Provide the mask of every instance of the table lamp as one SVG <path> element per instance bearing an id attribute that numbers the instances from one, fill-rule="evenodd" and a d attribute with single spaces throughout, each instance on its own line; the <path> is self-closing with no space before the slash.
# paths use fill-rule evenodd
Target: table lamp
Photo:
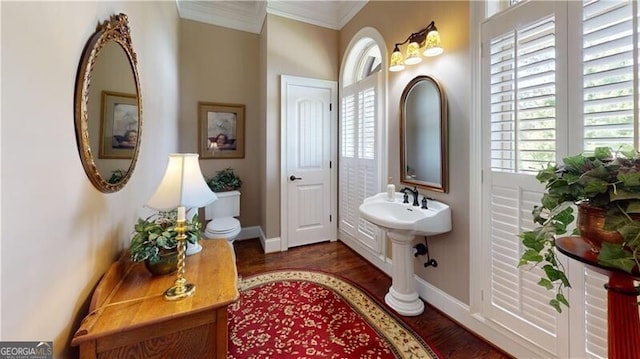
<path id="1" fill-rule="evenodd" d="M 176 235 L 178 255 L 178 267 L 177 278 L 173 286 L 165 291 L 164 295 L 167 300 L 178 300 L 192 295 L 195 291 L 195 285 L 187 282 L 184 276 L 185 271 L 186 231 L 187 227 L 185 217 L 186 207 L 203 207 L 217 199 L 215 193 L 211 191 L 204 179 L 199 165 L 198 154 L 186 153 L 184 154 L 170 154 L 166 172 L 155 192 L 148 201 L 146 207 L 160 211 L 169 211 L 177 208 Z"/>

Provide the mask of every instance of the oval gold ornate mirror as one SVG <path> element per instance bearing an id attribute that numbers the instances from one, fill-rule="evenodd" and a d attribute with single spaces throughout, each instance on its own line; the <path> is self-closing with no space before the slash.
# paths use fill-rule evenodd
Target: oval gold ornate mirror
<path id="1" fill-rule="evenodd" d="M 400 123 L 401 163 L 401 183 L 439 192 L 448 192 L 448 174 L 447 113 L 446 98 L 442 88 L 436 80 L 429 76 L 418 76 L 408 83 L 402 94 L 400 104 L 401 119 Z"/>
<path id="2" fill-rule="evenodd" d="M 82 56 L 76 81 L 75 98 L 75 127 L 79 150 L 84 169 L 90 180 L 98 190 L 106 193 L 118 191 L 127 183 L 134 169 L 139 151 L 142 126 L 142 105 L 136 55 L 133 48 L 126 14 L 118 14 L 101 24 L 86 45 Z"/>

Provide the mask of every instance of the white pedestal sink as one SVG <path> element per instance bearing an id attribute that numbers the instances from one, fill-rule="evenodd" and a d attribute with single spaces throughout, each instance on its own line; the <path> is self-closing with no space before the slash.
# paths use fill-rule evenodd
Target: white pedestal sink
<path id="1" fill-rule="evenodd" d="M 433 200 L 427 200 L 428 209 L 423 209 L 418 206 L 403 203 L 403 193 L 396 193 L 393 201 L 388 201 L 386 192 L 367 198 L 359 208 L 359 212 L 365 219 L 387 231 L 388 236 L 392 242 L 392 285 L 385 297 L 385 302 L 400 314 L 407 316 L 413 316 L 421 314 L 424 309 L 424 303 L 420 299 L 415 288 L 413 253 L 412 243 L 416 235 L 433 235 L 447 232 L 451 230 L 451 215 L 449 205 Z"/>

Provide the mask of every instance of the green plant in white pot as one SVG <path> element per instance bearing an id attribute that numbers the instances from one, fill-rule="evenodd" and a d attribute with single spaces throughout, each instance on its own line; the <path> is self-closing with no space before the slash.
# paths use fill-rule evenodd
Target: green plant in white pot
<path id="1" fill-rule="evenodd" d="M 564 269 L 556 255 L 555 240 L 558 236 L 567 235 L 570 227 L 575 221 L 574 206 L 578 208 L 577 227 L 571 234 L 580 236 L 591 245 L 593 251 L 598 253 L 598 264 L 630 272 L 640 266 L 640 155 L 635 149 L 622 146 L 617 152 L 609 148 L 596 148 L 593 155 L 586 156 L 582 154 L 565 158 L 562 165 L 550 165 L 538 173 L 536 178 L 545 185 L 545 190 L 539 206 L 535 206 L 532 212 L 534 222 L 539 225 L 532 230 L 523 232 L 519 235 L 525 248 L 518 265 L 529 265 L 538 266 L 545 272 L 538 284 L 557 293 L 550 303 L 559 313 L 562 305 L 569 306 L 563 290 L 571 286 Z"/>

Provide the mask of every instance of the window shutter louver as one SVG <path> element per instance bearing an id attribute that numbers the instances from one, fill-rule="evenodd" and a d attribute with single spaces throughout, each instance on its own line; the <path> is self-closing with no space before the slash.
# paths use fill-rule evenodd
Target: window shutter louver
<path id="1" fill-rule="evenodd" d="M 637 74 L 637 63 L 633 57 L 634 48 L 633 37 L 633 16 L 631 3 L 626 1 L 585 1 L 583 5 L 582 31 L 583 41 L 583 72 L 584 150 L 590 152 L 596 147 L 609 146 L 616 150 L 622 144 L 634 144 L 634 74 Z"/>
<path id="2" fill-rule="evenodd" d="M 372 86 L 371 80 L 363 80 L 361 84 L 363 87 L 359 93 L 360 100 L 359 127 L 359 156 L 358 176 L 360 187 L 362 191 L 359 199 L 358 206 L 366 198 L 379 192 L 376 150 L 376 131 L 377 119 L 376 112 L 377 108 L 375 87 Z M 379 252 L 378 228 L 371 223 L 363 219 L 360 219 L 358 229 L 358 238 L 368 247 Z"/>
<path id="3" fill-rule="evenodd" d="M 361 218 L 358 212 L 358 208 L 365 198 L 378 193 L 380 189 L 378 169 L 377 146 L 377 107 L 377 93 L 374 85 L 377 80 L 377 73 L 343 89 L 341 124 L 340 165 L 340 221 L 341 229 L 355 238 L 375 252 L 379 252 L 381 245 L 379 230 L 376 226 Z"/>
<path id="4" fill-rule="evenodd" d="M 515 75 L 515 35 L 510 33 L 491 40 L 491 71 L 490 86 L 491 150 L 491 168 L 494 170 L 511 171 L 515 170 L 515 119 L 514 115 L 515 103 L 514 79 Z"/>
<path id="5" fill-rule="evenodd" d="M 608 355 L 607 334 L 607 296 L 606 291 L 602 285 L 608 281 L 606 276 L 595 272 L 585 267 L 584 270 L 584 278 L 580 278 L 585 281 L 585 290 L 584 294 L 585 304 L 585 350 L 589 359 L 596 358 L 606 359 Z"/>
<path id="6" fill-rule="evenodd" d="M 340 220 L 342 229 L 354 236 L 358 218 L 357 207 L 353 207 L 357 200 L 357 172 L 355 154 L 356 145 L 355 98 L 355 94 L 350 94 L 342 97 L 341 101 L 342 106 L 340 127 L 341 131 L 340 153 L 341 153 L 339 172 Z"/>
<path id="7" fill-rule="evenodd" d="M 363 159 L 373 160 L 375 159 L 376 123 L 376 118 L 375 113 L 376 109 L 375 96 L 375 88 L 368 88 L 359 93 L 360 97 L 359 105 L 361 106 L 359 126 L 360 131 L 359 144 L 359 157 Z"/>
<path id="8" fill-rule="evenodd" d="M 344 96 L 342 100 L 342 115 L 343 117 L 341 129 L 341 155 L 345 158 L 354 158 L 355 154 L 355 104 L 355 95 Z"/>
<path id="9" fill-rule="evenodd" d="M 637 146 L 637 129 L 635 89 L 633 84 L 637 81 L 638 71 L 638 60 L 634 58 L 634 50 L 638 45 L 634 43 L 634 34 L 638 31 L 633 26 L 633 7 L 630 1 L 583 1 L 582 6 L 582 45 L 583 131 L 584 135 L 583 152 L 592 152 L 596 147 L 607 146 L 616 149 L 625 144 Z M 584 292 L 582 298 L 585 304 L 584 331 L 584 351 L 587 358 L 604 358 L 608 357 L 607 346 L 607 295 L 603 285 L 608 281 L 605 276 L 584 267 Z"/>
<path id="10" fill-rule="evenodd" d="M 542 272 L 538 267 L 530 269 L 517 267 L 523 250 L 518 234 L 534 228 L 530 210 L 539 203 L 543 189 L 534 176 L 539 170 L 556 161 L 557 114 L 556 105 L 558 69 L 555 4 L 551 2 L 527 2 L 511 10 L 511 15 L 482 23 L 483 53 L 483 137 L 491 158 L 484 165 L 483 213 L 487 221 L 486 250 L 489 273 L 484 283 L 483 312 L 486 317 L 501 327 L 506 328 L 547 352 L 549 357 L 562 355 L 565 349 L 559 338 L 559 316 L 548 302 L 554 295 L 537 284 Z"/>
<path id="11" fill-rule="evenodd" d="M 490 76 L 491 170 L 498 171 L 533 173 L 544 167 L 547 163 L 555 161 L 555 97 L 556 93 L 555 29 L 555 17 L 551 16 L 490 40 Z"/>
<path id="12" fill-rule="evenodd" d="M 491 192 L 490 217 L 491 235 L 490 256 L 490 276 L 489 299 L 486 305 L 491 318 L 502 325 L 509 327 L 524 337 L 551 352 L 557 352 L 555 345 L 557 330 L 557 312 L 548 304 L 553 294 L 545 291 L 537 283 L 542 273 L 539 268 L 523 269 L 517 266 L 522 251 L 518 235 L 522 231 L 532 229 L 534 225 L 531 220 L 531 208 L 540 201 L 541 192 L 528 190 L 529 183 L 536 180 L 522 175 L 511 175 L 497 174 Z"/>

